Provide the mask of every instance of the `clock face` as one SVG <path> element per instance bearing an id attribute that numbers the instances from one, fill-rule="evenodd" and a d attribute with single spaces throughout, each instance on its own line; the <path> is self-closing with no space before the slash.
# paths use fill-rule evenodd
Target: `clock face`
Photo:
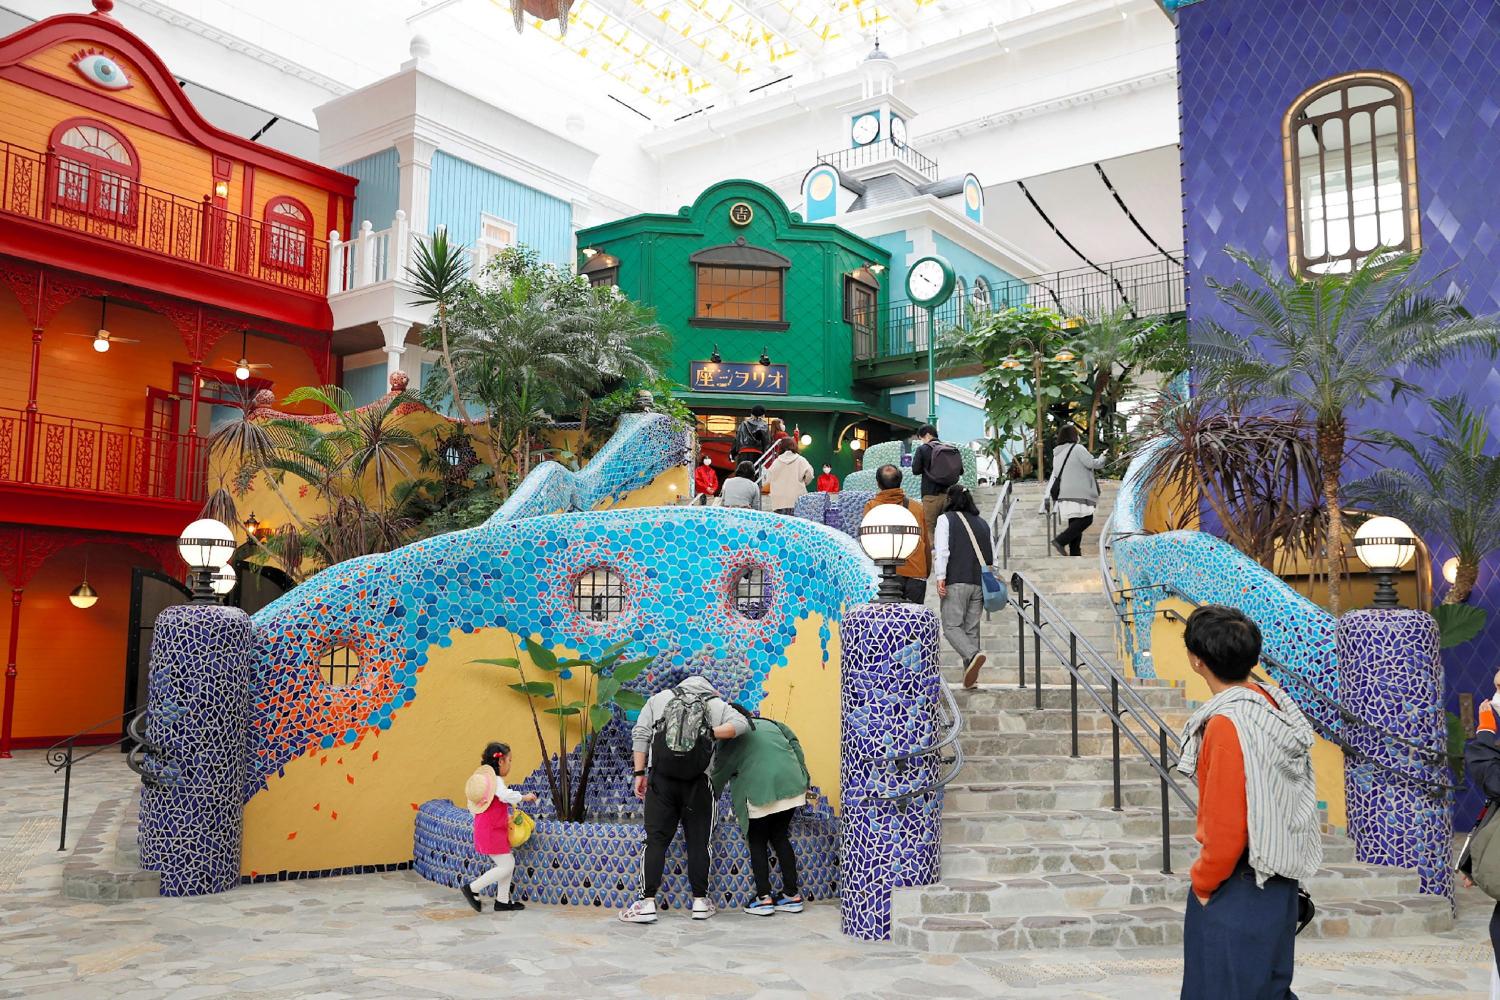
<path id="1" fill-rule="evenodd" d="M 879 131 L 879 120 L 877 115 L 867 114 L 856 118 L 852 124 L 851 135 L 856 145 L 866 145 L 872 142 L 877 138 Z"/>
<path id="2" fill-rule="evenodd" d="M 939 259 L 928 257 L 917 262 L 909 272 L 906 283 L 908 296 L 912 301 L 922 305 L 937 304 L 945 299 L 952 289 L 952 274 Z"/>
<path id="3" fill-rule="evenodd" d="M 893 116 L 891 122 L 891 138 L 894 144 L 899 147 L 905 147 L 907 143 L 907 127 L 905 121 L 898 116 Z"/>

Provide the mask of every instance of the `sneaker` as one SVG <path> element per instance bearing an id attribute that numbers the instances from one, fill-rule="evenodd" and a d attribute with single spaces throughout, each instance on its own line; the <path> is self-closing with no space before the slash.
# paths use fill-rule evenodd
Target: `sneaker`
<path id="1" fill-rule="evenodd" d="M 462 883 L 459 887 L 464 898 L 471 907 L 476 913 L 482 912 L 482 903 L 467 883 Z"/>
<path id="2" fill-rule="evenodd" d="M 745 913 L 757 916 L 772 916 L 776 911 L 776 907 L 771 898 L 769 896 L 756 899 L 742 909 Z"/>
<path id="3" fill-rule="evenodd" d="M 969 662 L 964 672 L 962 685 L 964 689 L 971 690 L 977 687 L 981 669 L 986 664 L 987 656 L 983 651 L 977 653 Z"/>
<path id="4" fill-rule="evenodd" d="M 693 899 L 691 911 L 691 918 L 694 920 L 705 920 L 714 916 L 717 911 L 715 906 L 705 897 L 698 897 Z"/>
<path id="5" fill-rule="evenodd" d="M 657 911 L 654 899 L 640 899 L 627 908 L 619 912 L 619 919 L 624 922 L 642 924 L 651 924 L 656 922 L 658 918 Z"/>
<path id="6" fill-rule="evenodd" d="M 511 912 L 520 911 L 525 909 L 525 904 L 519 901 L 502 902 L 497 899 L 494 904 L 494 912 Z"/>
<path id="7" fill-rule="evenodd" d="M 1051 544 L 1060 556 L 1068 557 L 1070 554 L 1066 547 L 1061 543 L 1055 540 L 1053 540 Z"/>
<path id="8" fill-rule="evenodd" d="M 796 897 L 789 897 L 783 896 L 774 904 L 777 911 L 788 913 L 801 913 L 804 909 L 804 901 L 800 895 Z"/>

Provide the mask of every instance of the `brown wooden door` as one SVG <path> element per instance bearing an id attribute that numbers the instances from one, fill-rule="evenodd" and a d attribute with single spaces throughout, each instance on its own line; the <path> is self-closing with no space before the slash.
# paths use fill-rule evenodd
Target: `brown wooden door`
<path id="1" fill-rule="evenodd" d="M 176 395 L 164 389 L 149 387 L 147 391 L 147 404 L 144 453 L 142 465 L 142 493 L 147 496 L 172 498 L 182 496 L 181 485 L 183 474 L 179 443 L 183 438 L 179 432 L 180 414 L 180 401 Z"/>

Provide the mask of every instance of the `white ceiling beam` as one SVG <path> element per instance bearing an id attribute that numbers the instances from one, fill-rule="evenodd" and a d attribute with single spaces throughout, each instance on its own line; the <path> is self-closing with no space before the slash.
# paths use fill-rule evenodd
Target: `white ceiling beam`
<path id="1" fill-rule="evenodd" d="M 738 74 L 723 66 L 695 44 L 649 12 L 625 0 L 590 0 L 590 6 L 620 21 L 664 51 L 668 55 L 706 78 L 717 88 L 729 90 L 738 82 Z"/>

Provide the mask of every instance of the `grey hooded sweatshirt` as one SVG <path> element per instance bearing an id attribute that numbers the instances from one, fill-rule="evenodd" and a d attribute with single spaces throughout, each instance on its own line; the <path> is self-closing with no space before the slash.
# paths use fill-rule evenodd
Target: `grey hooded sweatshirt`
<path id="1" fill-rule="evenodd" d="M 748 731 L 749 725 L 745 717 L 728 705 L 706 678 L 694 675 L 684 679 L 679 685 L 683 689 L 706 697 L 705 707 L 708 725 L 715 728 L 727 722 L 734 725 L 736 737 Z M 648 765 L 655 728 L 673 694 L 673 688 L 667 688 L 653 695 L 641 710 L 632 729 L 632 747 L 634 751 L 648 753 Z"/>

